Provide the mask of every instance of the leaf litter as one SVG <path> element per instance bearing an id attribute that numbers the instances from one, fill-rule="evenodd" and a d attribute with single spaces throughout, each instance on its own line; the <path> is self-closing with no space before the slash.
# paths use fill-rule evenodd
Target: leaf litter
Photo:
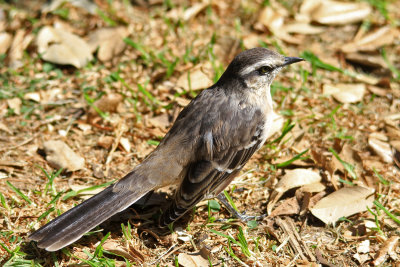
<path id="1" fill-rule="evenodd" d="M 24 165 L 8 164 L 0 166 L 1 231 L 0 264 L 15 264 L 33 259 L 63 266 L 78 263 L 79 259 L 57 252 L 55 258 L 22 240 L 29 232 L 80 202 L 94 185 L 96 191 L 106 183 L 123 176 L 155 148 L 182 108 L 203 88 L 215 81 L 232 58 L 243 47 L 266 46 L 290 56 L 308 55 L 309 62 L 283 71 L 272 86 L 276 117 L 270 140 L 249 162 L 242 173 L 227 189 L 239 211 L 252 215 L 276 212 L 250 228 L 240 222 L 218 220 L 230 218 L 225 209 L 209 211 L 205 202 L 184 219 L 190 220 L 186 231 L 191 238 L 174 238 L 174 234 L 161 237 L 148 228 L 152 225 L 146 220 L 129 220 L 135 224 L 121 229 L 120 223 L 105 225 L 113 232 L 102 246 L 114 251 L 116 255 L 101 253 L 96 248 L 106 233 L 97 231 L 67 248 L 67 252 L 83 259 L 110 261 L 123 265 L 125 260 L 138 263 L 182 264 L 182 258 L 192 261 L 192 255 L 206 246 L 213 264 L 264 266 L 293 264 L 366 265 L 394 264 L 398 259 L 399 250 L 396 235 L 396 219 L 399 214 L 400 117 L 398 27 L 398 8 L 389 0 L 378 6 L 375 1 L 354 2 L 309 0 L 288 5 L 277 1 L 266 3 L 249 1 L 185 3 L 181 2 L 137 1 L 132 5 L 129 1 L 95 2 L 83 5 L 68 3 L 28 7 L 23 4 L 13 6 L 3 5 L 0 18 L 1 46 L 5 54 L 1 71 L 0 108 L 0 162 L 23 162 Z M 56 177 L 46 176 L 38 165 L 51 174 L 55 169 L 36 150 L 49 140 L 61 140 L 84 160 L 80 167 Z M 332 94 L 324 94 L 326 86 L 334 86 Z M 137 207 L 132 207 L 128 214 L 142 211 Z M 286 175 L 292 172 L 297 173 L 291 180 Z M 60 165 L 72 160 L 62 159 Z"/>

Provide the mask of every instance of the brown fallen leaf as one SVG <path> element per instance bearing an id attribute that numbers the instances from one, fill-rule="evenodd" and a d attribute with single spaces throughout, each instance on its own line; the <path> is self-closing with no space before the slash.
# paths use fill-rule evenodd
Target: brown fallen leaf
<path id="1" fill-rule="evenodd" d="M 119 142 L 119 143 L 125 151 L 129 153 L 131 150 L 131 145 L 129 139 L 125 137 L 121 137 L 121 138 Z"/>
<path id="2" fill-rule="evenodd" d="M 122 102 L 123 98 L 120 94 L 114 93 L 107 93 L 109 94 L 104 94 L 100 99 L 94 102 L 94 106 L 95 106 L 99 109 L 104 112 L 110 112 L 112 113 L 117 111 L 117 109 L 118 105 Z M 90 117 L 94 116 L 98 116 L 98 114 L 96 110 L 92 107 L 91 107 L 89 111 L 89 115 Z"/>
<path id="3" fill-rule="evenodd" d="M 384 263 L 388 255 L 389 255 L 395 260 L 399 259 L 396 253 L 396 247 L 398 246 L 399 240 L 399 236 L 392 236 L 384 242 L 381 248 L 379 249 L 374 261 L 373 260 L 373 264 L 376 266 L 380 265 Z"/>
<path id="4" fill-rule="evenodd" d="M 367 240 L 365 240 L 361 242 L 357 245 L 357 252 L 360 253 L 369 253 L 370 251 L 370 242 L 367 238 Z"/>
<path id="5" fill-rule="evenodd" d="M 100 136 L 97 142 L 97 145 L 106 149 L 110 149 L 114 141 L 114 138 L 110 136 Z"/>
<path id="6" fill-rule="evenodd" d="M 167 129 L 170 124 L 170 122 L 169 117 L 167 113 L 164 113 L 158 116 L 152 117 L 147 120 L 148 123 L 154 127 L 156 127 L 160 128 L 164 130 Z"/>
<path id="7" fill-rule="evenodd" d="M 96 1 L 81 0 L 79 1 L 68 1 L 68 4 L 80 9 L 82 9 L 92 14 L 96 14 L 96 13 L 99 8 Z M 49 13 L 62 7 L 65 3 L 64 1 L 47 1 L 41 5 L 41 11 L 44 13 Z"/>
<path id="8" fill-rule="evenodd" d="M 361 101 L 365 93 L 366 89 L 366 88 L 365 84 L 349 84 L 339 83 L 337 84 L 324 84 L 323 87 L 323 94 L 326 95 L 331 95 L 338 101 L 342 103 L 355 103 Z"/>
<path id="9" fill-rule="evenodd" d="M 81 68 L 85 66 L 93 57 L 89 45 L 83 39 L 76 35 L 66 31 L 66 30 L 55 28 L 48 26 L 44 26 L 39 32 L 36 41 L 38 47 L 38 51 L 42 56 L 43 59 L 50 62 L 58 64 L 67 65 L 72 65 L 77 68 Z"/>
<path id="10" fill-rule="evenodd" d="M 296 169 L 292 170 L 287 170 L 285 175 L 282 177 L 278 183 L 275 188 L 275 191 L 280 192 L 285 192 L 293 188 L 299 187 L 304 185 L 309 184 L 315 183 L 321 181 L 321 177 L 318 172 L 308 169 Z"/>
<path id="11" fill-rule="evenodd" d="M 117 242 L 116 242 L 112 240 L 106 240 L 102 246 L 104 249 L 110 252 L 123 257 L 132 261 L 134 261 L 139 260 L 142 264 L 144 261 L 144 259 L 140 257 L 135 257 L 131 255 L 128 251 Z"/>
<path id="12" fill-rule="evenodd" d="M 184 267 L 208 267 L 209 265 L 209 261 L 201 255 L 202 254 L 198 252 L 196 253 L 189 253 L 191 254 L 185 253 L 180 253 L 178 256 L 178 263 Z"/>
<path id="13" fill-rule="evenodd" d="M 307 23 L 301 22 L 295 22 L 293 23 L 285 24 L 283 27 L 284 30 L 288 33 L 306 34 L 307 35 L 319 34 L 325 31 L 326 30 L 325 27 L 315 26 L 311 25 Z"/>
<path id="14" fill-rule="evenodd" d="M 261 11 L 258 18 L 255 28 L 262 30 L 262 27 L 265 27 L 277 37 L 289 43 L 297 44 L 301 43 L 303 38 L 299 36 L 300 37 L 295 37 L 289 34 L 288 33 L 285 28 L 285 19 L 288 15 L 285 9 L 278 6 L 274 7 L 270 6 L 265 6 Z"/>
<path id="15" fill-rule="evenodd" d="M 376 86 L 372 85 L 368 85 L 367 88 L 370 92 L 378 96 L 385 97 L 390 97 L 390 89 L 383 88 Z"/>
<path id="16" fill-rule="evenodd" d="M 349 145 L 350 144 L 345 143 L 342 148 L 339 154 L 339 157 L 344 161 L 354 166 L 354 170 L 353 170 L 357 176 L 357 177 L 361 177 L 361 175 L 363 171 L 362 163 L 362 159 L 359 155 L 354 149 L 353 146 Z M 346 172 L 344 167 L 342 163 L 339 162 L 340 166 L 341 165 L 340 169 L 343 173 Z M 337 160 L 335 156 L 335 160 Z"/>
<path id="17" fill-rule="evenodd" d="M 19 29 L 14 36 L 13 40 L 12 41 L 11 46 L 9 49 L 9 66 L 12 68 L 18 68 L 22 66 L 22 62 L 21 62 L 23 55 L 24 50 L 28 47 L 33 38 L 33 34 L 26 34 L 26 30 L 24 29 Z"/>
<path id="18" fill-rule="evenodd" d="M 22 102 L 20 98 L 16 97 L 17 98 L 7 99 L 6 101 L 9 108 L 12 109 L 15 114 L 20 115 L 21 113 L 21 108 Z"/>
<path id="19" fill-rule="evenodd" d="M 346 2 L 327 0 L 309 0 L 303 2 L 313 2 L 313 4 L 307 3 L 303 3 L 303 5 L 313 5 L 313 9 L 308 10 L 310 17 L 313 21 L 323 24 L 330 25 L 345 25 L 362 21 L 364 19 L 371 13 L 372 9 L 368 4 L 361 2 Z"/>
<path id="20" fill-rule="evenodd" d="M 41 97 L 39 92 L 29 92 L 24 95 L 24 99 L 35 101 L 35 102 L 40 103 L 41 101 Z"/>
<path id="21" fill-rule="evenodd" d="M 349 216 L 357 213 L 365 211 L 367 207 L 372 207 L 374 198 L 373 194 L 375 190 L 374 189 L 357 186 L 351 187 L 345 187 L 338 190 L 320 200 L 314 207 L 310 209 L 313 215 L 320 219 L 322 221 L 327 224 L 335 223 L 338 219 L 345 216 Z"/>
<path id="22" fill-rule="evenodd" d="M 393 161 L 393 155 L 392 150 L 390 144 L 375 137 L 371 135 L 370 135 L 368 139 L 368 143 L 369 145 L 373 150 L 384 162 L 388 163 L 392 163 Z"/>
<path id="23" fill-rule="evenodd" d="M 58 140 L 52 140 L 46 141 L 43 145 L 46 156 L 46 159 L 51 166 L 57 169 L 63 168 L 64 170 L 73 171 L 79 170 L 84 168 L 85 164 L 85 159 L 77 154 L 66 144 L 62 141 Z"/>
<path id="24" fill-rule="evenodd" d="M 202 68 L 198 66 L 184 73 L 178 78 L 177 85 L 178 86 L 186 90 L 198 90 L 202 89 L 207 88 L 212 85 L 212 81 L 211 80 L 201 69 Z"/>
<path id="25" fill-rule="evenodd" d="M 296 169 L 292 170 L 287 170 L 285 175 L 279 181 L 271 195 L 269 202 L 267 206 L 267 211 L 270 215 L 275 204 L 282 196 L 285 192 L 293 188 L 299 187 L 304 185 L 309 184 L 315 183 L 321 181 L 321 176 L 316 172 L 309 169 Z"/>
<path id="26" fill-rule="evenodd" d="M 296 197 L 292 197 L 288 199 L 286 199 L 281 203 L 270 213 L 269 214 L 270 217 L 273 217 L 283 215 L 290 215 L 299 214 L 300 210 L 300 205 Z"/>
<path id="27" fill-rule="evenodd" d="M 254 48 L 259 46 L 260 40 L 262 40 L 262 39 L 259 35 L 254 33 L 250 33 L 242 38 L 244 47 L 247 49 L 249 49 Z"/>
<path id="28" fill-rule="evenodd" d="M 322 183 L 318 182 L 310 184 L 304 185 L 299 189 L 303 192 L 316 193 L 324 191 L 326 187 Z"/>
<path id="29" fill-rule="evenodd" d="M 381 55 L 377 54 L 371 54 L 355 52 L 351 52 L 353 53 L 349 53 L 345 54 L 346 59 L 361 65 L 376 68 L 388 68 L 387 64 L 383 59 Z"/>
<path id="30" fill-rule="evenodd" d="M 0 54 L 5 54 L 9 48 L 11 44 L 12 40 L 12 35 L 6 32 L 2 32 L 1 34 L 0 32 Z"/>
<path id="31" fill-rule="evenodd" d="M 360 51 L 369 52 L 376 52 L 381 47 L 385 45 L 389 45 L 393 43 L 399 37 L 400 33 L 397 29 L 393 28 L 390 26 L 386 26 L 375 30 L 368 34 L 350 43 L 344 45 L 340 48 L 343 52 L 348 53 Z"/>
<path id="32" fill-rule="evenodd" d="M 114 28 L 101 28 L 94 31 L 89 34 L 88 39 L 88 44 L 90 48 L 92 53 L 98 48 L 97 57 L 102 61 L 108 61 L 112 59 L 117 55 L 121 53 L 125 49 L 126 43 L 122 40 L 129 35 L 129 30 L 125 27 L 116 27 Z"/>
<path id="33" fill-rule="evenodd" d="M 184 21 L 188 21 L 193 18 L 208 6 L 210 4 L 207 2 L 199 2 L 201 3 L 196 3 L 191 6 L 185 10 L 182 16 L 182 17 Z"/>
<path id="34" fill-rule="evenodd" d="M 0 121 L 0 130 L 1 130 L 11 135 L 12 133 L 10 129 L 3 123 Z"/>

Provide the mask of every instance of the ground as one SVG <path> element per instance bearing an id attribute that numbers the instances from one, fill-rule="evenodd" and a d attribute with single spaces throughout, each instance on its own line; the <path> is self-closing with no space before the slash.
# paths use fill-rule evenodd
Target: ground
<path id="1" fill-rule="evenodd" d="M 400 9 L 398 2 L 370 0 L 353 2 L 309 1 L 108 1 L 77 1 L 85 7 L 38 1 L 7 1 L 1 4 L 0 25 L 0 67 L 0 263 L 5 266 L 63 266 L 81 263 L 92 266 L 136 265 L 183 266 L 350 266 L 395 266 L 399 260 L 400 128 L 400 50 L 399 41 Z M 127 173 L 155 148 L 184 106 L 203 89 L 215 82 L 235 55 L 240 51 L 257 46 L 267 47 L 288 56 L 299 56 L 307 60 L 284 69 L 271 86 L 277 116 L 275 133 L 253 157 L 226 191 L 239 211 L 250 215 L 269 214 L 263 220 L 244 223 L 235 219 L 215 200 L 203 201 L 164 235 L 158 233 L 149 217 L 134 219 L 135 212 L 147 213 L 137 207 L 130 208 L 126 217 L 107 223 L 61 251 L 48 253 L 26 239 L 30 233 Z M 48 145 L 50 140 L 58 140 L 70 148 Z M 155 209 L 164 201 L 153 197 Z M 54 156 L 65 154 L 60 160 Z"/>

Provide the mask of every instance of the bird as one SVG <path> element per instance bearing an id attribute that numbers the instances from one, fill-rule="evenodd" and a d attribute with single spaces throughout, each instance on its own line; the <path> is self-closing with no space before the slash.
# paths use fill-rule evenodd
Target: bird
<path id="1" fill-rule="evenodd" d="M 262 147 L 268 136 L 273 116 L 273 103 L 270 91 L 271 84 L 281 69 L 288 65 L 305 60 L 298 57 L 287 57 L 263 47 L 258 47 L 243 51 L 233 59 L 217 82 L 210 87 L 202 91 L 180 112 L 172 126 L 160 143 L 143 161 L 124 177 L 104 190 L 64 213 L 32 233 L 28 238 L 33 241 L 37 241 L 37 246 L 48 251 L 56 251 L 76 241 L 87 232 L 114 215 L 126 209 L 148 193 L 161 188 L 173 185 L 177 188 L 167 207 L 160 216 L 158 223 L 160 227 L 168 225 L 181 217 L 200 201 L 217 197 L 223 195 L 223 191 L 231 182 L 255 152 Z"/>

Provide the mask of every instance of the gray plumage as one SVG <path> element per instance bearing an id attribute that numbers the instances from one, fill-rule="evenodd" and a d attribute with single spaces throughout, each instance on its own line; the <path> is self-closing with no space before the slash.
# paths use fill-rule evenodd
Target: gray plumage
<path id="1" fill-rule="evenodd" d="M 77 240 L 85 233 L 118 212 L 125 209 L 151 190 L 172 185 L 178 186 L 175 196 L 169 206 L 163 213 L 160 219 L 160 225 L 167 225 L 180 217 L 203 199 L 215 197 L 229 184 L 250 158 L 264 143 L 268 134 L 270 119 L 273 110 L 270 92 L 270 85 L 278 72 L 286 65 L 301 61 L 301 58 L 286 57 L 264 48 L 254 48 L 241 53 L 233 60 L 217 83 L 199 94 L 179 115 L 174 124 L 158 147 L 139 165 L 131 172 L 115 184 L 58 217 L 32 234 L 29 238 L 38 242 L 38 246 L 50 251 L 55 251 Z"/>

